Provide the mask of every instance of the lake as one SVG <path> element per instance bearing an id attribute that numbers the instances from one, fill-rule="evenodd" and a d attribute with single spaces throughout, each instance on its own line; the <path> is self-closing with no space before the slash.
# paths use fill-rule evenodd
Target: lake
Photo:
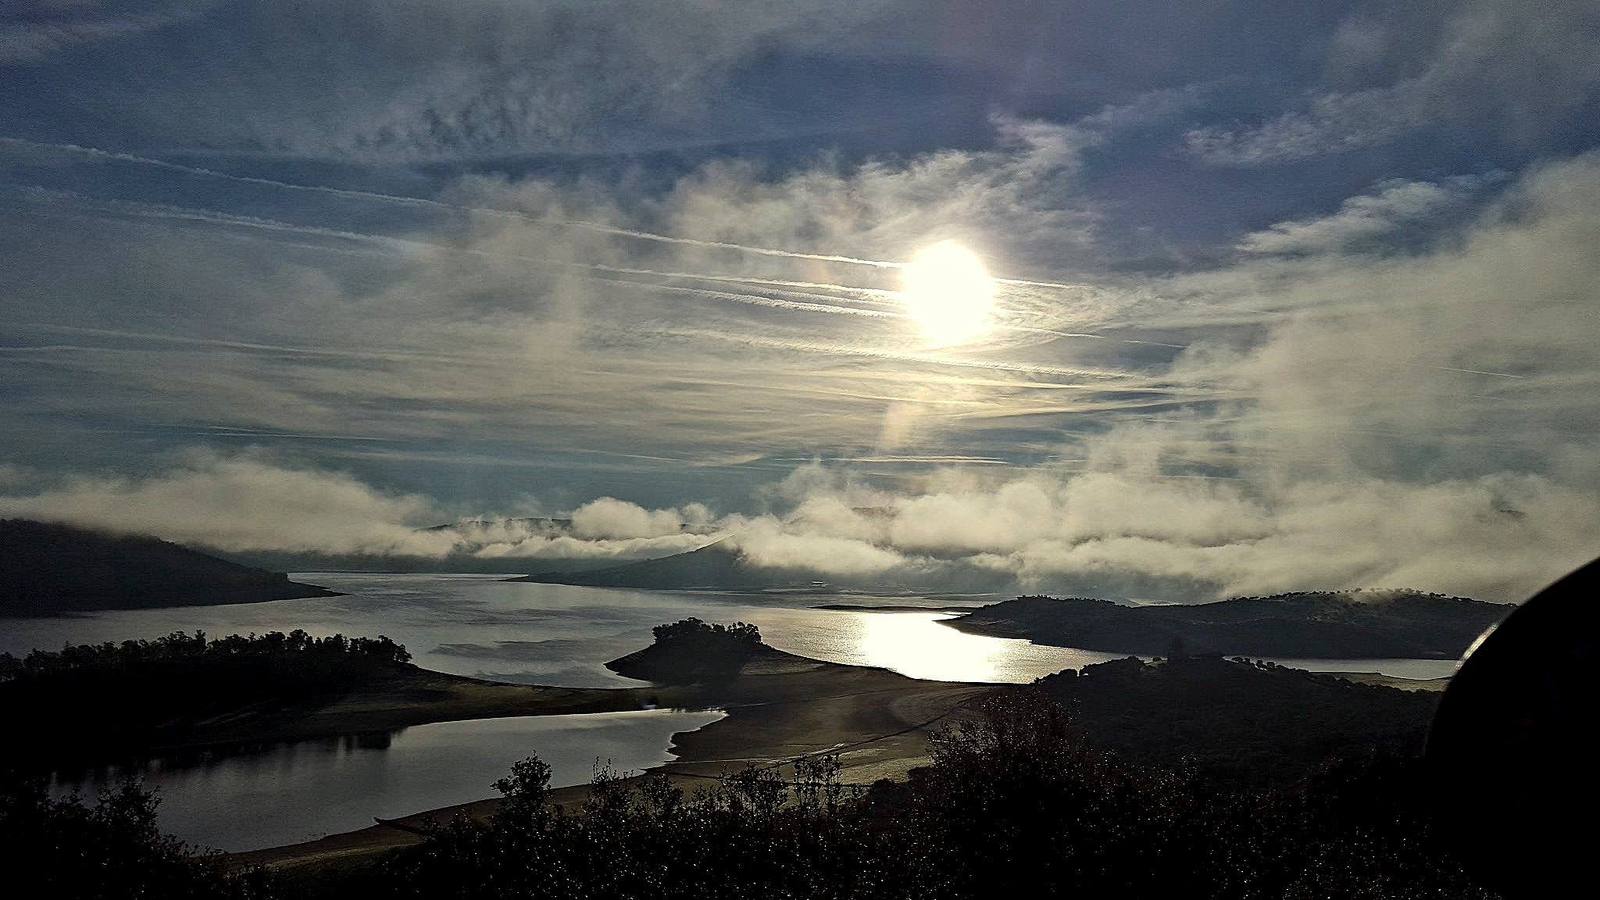
<path id="1" fill-rule="evenodd" d="M 640 770 L 670 760 L 668 749 L 673 733 L 697 729 L 722 717 L 724 713 L 661 710 L 591 714 L 519 717 L 426 724 L 384 733 L 290 743 L 227 752 L 205 751 L 153 759 L 137 765 L 115 766 L 55 775 L 50 791 L 58 797 L 76 792 L 88 798 L 126 776 L 142 777 L 147 787 L 159 789 L 158 819 L 163 830 L 193 844 L 234 851 L 296 843 L 372 825 L 374 816 L 390 818 L 497 795 L 491 785 L 517 761 L 535 751 L 552 769 L 553 787 L 587 783 L 600 762 L 620 772 Z"/>
<path id="2" fill-rule="evenodd" d="M 1023 683 L 1065 668 L 1075 668 L 1124 655 L 1032 644 L 1024 640 L 968 634 L 938 623 L 952 615 L 947 609 L 974 606 L 1004 598 L 869 598 L 855 595 L 658 592 L 505 582 L 501 576 L 392 574 L 298 573 L 293 578 L 346 593 L 342 596 L 220 606 L 105 612 L 58 618 L 6 620 L 0 631 L 0 650 L 19 654 L 35 648 L 56 649 L 65 644 L 153 637 L 176 630 L 203 630 L 212 636 L 302 628 L 314 634 L 386 635 L 406 645 L 422 668 L 507 681 L 586 687 L 612 687 L 636 683 L 605 670 L 604 662 L 649 645 L 653 626 L 691 616 L 714 622 L 746 621 L 758 625 L 767 643 L 792 653 L 841 663 L 880 666 L 917 678 Z M 1401 677 L 1430 678 L 1452 674 L 1454 660 L 1362 660 L 1280 661 L 1323 671 L 1377 671 Z M 818 609 L 826 604 L 874 604 L 893 608 L 879 611 Z"/>
<path id="3" fill-rule="evenodd" d="M 222 606 L 103 612 L 56 618 L 4 620 L 0 650 L 17 654 L 75 643 L 118 641 L 200 629 L 212 636 L 300 628 L 315 634 L 386 635 L 406 645 L 422 668 L 507 681 L 599 688 L 638 684 L 606 670 L 603 663 L 651 643 L 653 626 L 691 616 L 714 622 L 756 623 L 768 644 L 800 655 L 847 664 L 881 666 L 916 678 L 1015 683 L 1121 656 L 964 633 L 940 623 L 958 609 L 1003 598 L 866 598 L 854 595 L 655 592 L 504 582 L 502 576 L 390 574 L 299 573 L 293 578 L 346 593 L 342 596 Z M 370 825 L 372 816 L 392 817 L 491 796 L 490 783 L 533 748 L 557 769 L 557 785 L 587 782 L 597 757 L 623 770 L 664 762 L 672 733 L 702 727 L 719 714 L 650 711 L 444 723 L 408 728 L 392 734 L 259 748 L 250 752 L 150 760 L 136 771 L 162 792 L 161 824 L 186 840 L 230 850 L 271 846 Z M 1453 660 L 1278 660 L 1304 668 L 1429 678 L 1452 674 Z M 118 772 L 104 771 L 61 777 L 56 790 L 93 789 Z M 884 609 L 818 609 L 823 604 L 877 604 Z"/>

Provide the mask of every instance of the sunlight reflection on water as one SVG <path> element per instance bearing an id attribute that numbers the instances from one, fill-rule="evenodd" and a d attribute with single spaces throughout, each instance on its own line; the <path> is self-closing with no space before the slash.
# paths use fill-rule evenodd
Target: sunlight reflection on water
<path id="1" fill-rule="evenodd" d="M 801 655 L 848 664 L 880 666 L 919 678 L 1024 683 L 1065 668 L 1075 668 L 1123 655 L 1032 644 L 1028 641 L 968 634 L 939 623 L 955 610 L 1004 598 L 992 597 L 949 599 L 802 594 L 731 594 L 618 590 L 500 581 L 502 576 L 322 573 L 301 573 L 295 579 L 326 586 L 348 595 L 236 605 L 105 612 L 71 617 L 8 620 L 0 636 L 0 650 L 21 654 L 33 648 L 56 649 L 64 644 L 153 637 L 176 630 L 202 629 L 212 636 L 302 628 L 314 634 L 386 635 L 406 645 L 422 667 L 458 674 L 521 682 L 601 687 L 636 683 L 605 670 L 603 663 L 649 644 L 652 626 L 694 615 L 708 621 L 756 623 L 772 646 Z M 1298 665 L 1323 670 L 1374 671 L 1415 678 L 1450 675 L 1454 661 L 1410 660 L 1318 660 Z M 893 609 L 818 609 L 824 604 L 879 604 Z"/>
<path id="2" fill-rule="evenodd" d="M 1031 644 L 1027 641 L 968 634 L 942 624 L 954 611 L 1002 598 L 870 598 L 848 595 L 652 592 L 504 582 L 496 576 L 320 573 L 294 576 L 347 595 L 238 605 L 107 612 L 47 619 L 12 619 L 0 633 L 0 651 L 19 653 L 71 643 L 118 641 L 200 629 L 212 636 L 302 628 L 314 634 L 386 635 L 406 645 L 423 668 L 504 680 L 577 686 L 637 685 L 605 669 L 603 663 L 649 644 L 652 626 L 693 615 L 709 621 L 756 623 L 768 643 L 782 650 L 833 662 L 884 667 L 920 679 L 1023 683 L 1065 668 L 1077 668 L 1123 655 Z M 383 738 L 300 743 L 181 765 L 151 764 L 141 773 L 163 791 L 162 826 L 194 841 L 230 848 L 267 846 L 367 825 L 373 815 L 393 816 L 487 796 L 490 782 L 533 748 L 557 765 L 559 782 L 585 781 L 596 756 L 612 758 L 625 768 L 658 762 L 671 732 L 696 728 L 718 714 L 661 712 L 444 723 L 408 729 Z M 1299 660 L 1298 667 L 1428 678 L 1451 674 L 1454 661 L 1416 660 Z M 56 790 L 93 790 L 116 773 L 103 770 L 62 780 Z M 891 609 L 818 609 L 823 604 L 875 604 Z"/>

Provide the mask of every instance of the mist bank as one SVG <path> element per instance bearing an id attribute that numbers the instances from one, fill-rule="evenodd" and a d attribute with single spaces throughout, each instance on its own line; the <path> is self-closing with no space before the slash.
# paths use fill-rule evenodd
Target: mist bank
<path id="1" fill-rule="evenodd" d="M 1102 434 L 1084 465 L 1046 464 L 982 472 L 945 467 L 883 485 L 836 464 L 804 463 L 764 489 L 749 512 L 721 512 L 700 501 L 653 508 L 603 495 L 557 515 L 457 515 L 429 497 L 387 493 L 346 473 L 298 467 L 252 455 L 196 457 L 161 473 L 134 479 L 72 479 L 0 496 L 0 512 L 127 534 L 148 534 L 277 571 L 347 570 L 529 574 L 536 580 L 614 587 L 759 591 L 823 584 L 845 591 L 1046 593 L 1141 601 L 1194 602 L 1295 591 L 1403 588 L 1517 602 L 1591 556 L 1600 497 L 1544 475 L 1506 473 L 1421 483 L 1391 478 L 1176 475 L 1162 457 L 1166 445 L 1183 440 L 1183 427 L 1130 426 Z"/>

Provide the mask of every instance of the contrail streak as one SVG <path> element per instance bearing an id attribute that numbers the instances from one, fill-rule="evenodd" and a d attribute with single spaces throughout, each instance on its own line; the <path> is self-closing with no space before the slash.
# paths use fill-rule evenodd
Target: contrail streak
<path id="1" fill-rule="evenodd" d="M 369 191 L 304 184 L 260 177 L 239 175 L 208 168 L 184 165 L 156 158 L 68 143 L 39 142 L 13 137 L 0 137 L 0 144 L 33 147 L 152 167 L 193 175 L 288 190 L 316 193 L 332 196 L 510 218 L 544 227 L 570 228 L 638 240 L 724 250 L 771 257 L 827 262 L 885 269 L 903 269 L 907 263 L 834 254 L 814 253 L 728 242 L 674 236 L 586 221 L 541 218 L 511 210 L 455 204 L 437 200 Z M 1082 285 L 995 276 L 994 282 L 1008 285 L 1070 290 Z"/>
<path id="2" fill-rule="evenodd" d="M 620 274 L 680 278 L 700 278 L 692 273 L 675 273 L 555 260 L 516 254 L 445 245 L 418 240 L 292 223 L 205 210 L 114 202 L 102 204 L 108 209 L 130 216 L 252 229 L 278 233 L 298 234 L 365 242 L 398 248 L 418 248 L 483 258 L 511 260 L 539 267 L 575 269 L 604 274 L 577 276 L 592 280 L 639 289 L 691 295 L 769 308 L 883 319 L 904 318 L 904 313 L 771 297 L 764 295 L 641 282 L 604 276 L 608 274 Z M 725 280 L 711 275 L 709 280 Z"/>
<path id="3" fill-rule="evenodd" d="M 1513 379 L 1522 379 L 1528 376 L 1517 374 L 1480 370 L 1433 365 L 1427 367 L 1433 369 L 1443 371 L 1490 376 Z"/>
<path id="4" fill-rule="evenodd" d="M 541 268 L 574 269 L 603 274 L 580 276 L 590 280 L 647 290 L 691 295 L 776 309 L 887 319 L 907 318 L 905 312 L 834 305 L 840 302 L 897 305 L 893 292 L 820 282 L 795 281 L 618 266 L 551 259 L 520 254 L 441 244 L 427 241 L 288 222 L 203 209 L 117 201 L 89 201 L 118 214 L 140 217 L 354 241 L 402 250 L 412 248 L 491 259 L 510 260 Z M 656 283 L 643 283 L 604 275 L 625 275 L 776 287 L 775 293 L 812 299 L 801 300 Z M 1106 335 L 1001 323 L 994 326 L 997 331 L 1044 334 L 1056 337 L 1103 340 L 1119 343 L 1185 349 L 1187 345 L 1113 337 Z M 792 286 L 835 290 L 859 296 L 830 296 L 788 289 Z M 49 198 L 66 197 L 87 200 L 73 193 L 33 189 L 28 191 Z"/>
<path id="5" fill-rule="evenodd" d="M 1108 381 L 1136 379 L 1137 375 L 1127 372 L 1063 367 L 993 360 L 958 359 L 927 354 L 921 354 L 817 342 L 804 342 L 750 335 L 737 335 L 698 329 L 665 329 L 657 333 L 669 336 L 716 340 L 755 347 L 912 363 L 936 367 L 950 367 Z"/>

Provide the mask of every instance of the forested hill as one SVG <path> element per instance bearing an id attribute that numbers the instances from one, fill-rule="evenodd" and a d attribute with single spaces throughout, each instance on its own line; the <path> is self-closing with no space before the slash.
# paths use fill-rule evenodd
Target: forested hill
<path id="1" fill-rule="evenodd" d="M 727 543 L 719 541 L 695 550 L 657 559 L 630 562 L 593 571 L 578 573 L 545 571 L 513 580 L 601 587 L 622 587 L 653 590 L 705 589 L 726 590 L 759 590 L 773 586 L 776 582 L 772 573 L 751 569 Z"/>
<path id="2" fill-rule="evenodd" d="M 1378 753 L 1407 757 L 1420 756 L 1438 700 L 1438 693 L 1353 683 L 1334 676 L 1264 663 L 1210 656 L 1169 658 L 1152 663 L 1129 657 L 1041 678 L 1037 684 L 1071 710 L 1073 725 L 1092 745 L 1116 751 L 1137 761 L 1162 765 L 1187 764 L 1203 775 L 1237 783 L 1271 784 L 1304 778 L 1332 758 Z"/>
<path id="3" fill-rule="evenodd" d="M 1098 599 L 1027 596 L 983 607 L 947 623 L 961 630 L 989 635 L 1022 638 L 1043 644 L 1148 656 L 1165 656 L 1175 649 L 1186 653 L 1301 658 L 1458 658 L 1480 634 L 1510 613 L 1514 606 L 1415 592 L 1354 591 L 1297 593 L 1187 605 L 1127 606 Z"/>
<path id="4" fill-rule="evenodd" d="M 239 565 L 152 537 L 110 535 L 66 525 L 23 520 L 0 520 L 0 616 L 37 616 L 79 611 L 221 604 L 332 595 L 325 588 L 291 582 L 286 575 Z"/>

